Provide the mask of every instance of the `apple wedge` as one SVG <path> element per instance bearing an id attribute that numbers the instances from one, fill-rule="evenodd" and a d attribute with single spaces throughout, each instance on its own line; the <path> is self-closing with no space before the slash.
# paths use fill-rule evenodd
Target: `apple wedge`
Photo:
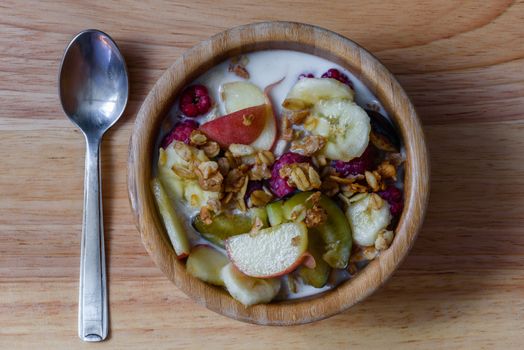
<path id="1" fill-rule="evenodd" d="M 227 147 L 231 144 L 250 144 L 258 139 L 266 126 L 268 109 L 265 104 L 261 104 L 236 111 L 229 114 L 213 120 L 201 125 L 200 130 L 209 138 L 219 143 L 221 147 Z"/>
<path id="2" fill-rule="evenodd" d="M 303 78 L 298 81 L 291 89 L 282 104 L 283 107 L 290 110 L 301 110 L 308 109 L 321 100 L 328 100 L 336 98 L 346 99 L 353 101 L 354 94 L 350 87 L 334 79 L 320 78 Z"/>
<path id="3" fill-rule="evenodd" d="M 229 261 L 225 255 L 216 249 L 208 245 L 197 245 L 192 249 L 186 262 L 186 269 L 189 274 L 200 279 L 201 280 L 215 285 L 224 286 L 224 283 L 221 277 L 220 273 L 223 267 L 229 263 Z"/>
<path id="4" fill-rule="evenodd" d="M 261 230 L 255 233 L 250 233 L 234 236 L 226 240 L 225 245 L 229 258 L 234 265 L 243 273 L 249 276 L 260 278 L 278 277 L 294 270 L 302 263 L 306 263 L 310 266 L 315 266 L 314 261 L 309 253 L 306 252 L 308 243 L 307 226 L 301 222 L 299 223 L 286 223 Z"/>
<path id="5" fill-rule="evenodd" d="M 186 235 L 184 227 L 181 221 L 170 202 L 170 200 L 161 183 L 157 178 L 154 178 L 151 183 L 152 190 L 163 222 L 170 240 L 174 249 L 178 259 L 186 258 L 190 251 L 190 247 L 188 239 Z"/>
<path id="6" fill-rule="evenodd" d="M 249 107 L 261 105 L 266 103 L 265 95 L 261 89 L 253 83 L 242 81 L 236 81 L 234 82 L 226 83 L 222 85 L 221 97 L 225 107 L 226 113 L 232 113 Z"/>
<path id="7" fill-rule="evenodd" d="M 237 269 L 233 264 L 229 263 L 221 270 L 220 276 L 226 288 L 232 297 L 241 303 L 245 306 L 248 306 L 260 303 L 266 303 L 271 301 L 279 292 L 281 285 L 280 280 L 276 278 L 270 279 L 261 279 L 247 276 L 239 271 Z"/>

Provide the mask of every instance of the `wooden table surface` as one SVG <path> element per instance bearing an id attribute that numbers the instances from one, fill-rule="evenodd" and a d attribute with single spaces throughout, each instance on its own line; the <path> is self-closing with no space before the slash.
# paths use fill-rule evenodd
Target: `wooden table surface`
<path id="1" fill-rule="evenodd" d="M 522 348 L 524 344 L 524 5 L 523 1 L 331 1 L 328 5 L 316 0 L 286 1 L 209 1 L 205 0 L 153 2 L 51 2 L 2 0 L 0 8 L 0 349 L 141 348 L 145 349 L 186 348 L 264 349 L 269 348 Z M 290 20 L 316 24 L 341 33 L 368 48 L 394 72 L 412 98 L 425 126 L 432 161 L 432 190 L 426 222 L 411 253 L 390 281 L 373 296 L 345 313 L 318 323 L 292 327 L 267 327 L 244 324 L 216 314 L 192 302 L 160 273 L 145 252 L 131 215 L 126 188 L 126 169 L 128 142 L 136 114 L 146 94 L 167 67 L 188 48 L 211 35 L 232 26 L 263 20 Z M 77 337 L 77 297 L 84 168 L 84 141 L 79 131 L 64 117 L 57 95 L 57 72 L 64 47 L 76 32 L 93 27 L 106 31 L 118 42 L 128 63 L 131 84 L 130 101 L 124 116 L 105 137 L 102 152 L 105 220 L 110 306 L 110 339 L 103 344 L 83 344 Z"/>

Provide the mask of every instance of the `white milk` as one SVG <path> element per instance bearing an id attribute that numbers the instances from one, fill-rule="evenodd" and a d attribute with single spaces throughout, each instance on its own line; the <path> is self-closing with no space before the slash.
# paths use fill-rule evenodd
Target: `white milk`
<path id="1" fill-rule="evenodd" d="M 355 92 L 355 102 L 365 109 L 372 105 L 379 108 L 379 113 L 388 116 L 383 107 L 370 90 L 349 71 L 330 61 L 313 55 L 295 51 L 283 50 L 266 50 L 247 54 L 249 61 L 246 67 L 250 75 L 249 81 L 257 85 L 262 89 L 271 84 L 284 78 L 282 82 L 271 91 L 271 99 L 278 116 L 282 113 L 282 103 L 289 90 L 296 82 L 300 74 L 312 73 L 315 77 L 319 77 L 329 69 L 335 68 L 347 75 L 353 84 Z M 204 84 L 208 89 L 211 97 L 217 106 L 206 115 L 195 119 L 201 123 L 225 114 L 224 105 L 220 98 L 220 89 L 223 83 L 245 80 L 228 71 L 230 61 L 228 60 L 210 69 L 191 84 Z M 324 292 L 332 288 L 328 286 L 321 288 L 316 288 L 298 282 L 296 293 L 286 293 L 287 288 L 275 299 L 296 299 L 306 297 Z M 155 150 L 157 150 L 164 136 L 176 122 L 180 114 L 177 100 L 168 115 L 164 123 L 157 139 Z M 190 220 L 184 220 L 192 245 L 201 243 L 212 244 L 200 236 L 192 226 Z M 199 211 L 188 208 L 182 201 L 176 201 L 177 212 L 183 216 L 194 217 Z M 337 284 L 351 277 L 346 272 L 340 271 L 337 276 Z M 159 152 L 155 151 L 153 173 L 156 174 L 156 166 Z M 219 250 L 225 251 L 219 247 L 214 246 Z"/>

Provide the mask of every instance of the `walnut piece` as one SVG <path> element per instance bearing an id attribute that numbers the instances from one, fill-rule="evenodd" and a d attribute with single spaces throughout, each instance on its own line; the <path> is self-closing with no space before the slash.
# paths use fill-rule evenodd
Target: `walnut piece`
<path id="1" fill-rule="evenodd" d="M 309 135 L 298 140 L 296 140 L 291 143 L 290 151 L 306 156 L 311 156 L 318 151 L 324 147 L 326 140 L 324 137 L 315 135 Z"/>
<path id="2" fill-rule="evenodd" d="M 317 227 L 323 224 L 327 219 L 327 213 L 322 207 L 315 205 L 310 209 L 306 210 L 306 215 L 304 221 L 307 227 L 309 228 L 313 227 Z"/>
<path id="3" fill-rule="evenodd" d="M 378 172 L 383 179 L 388 179 L 390 178 L 396 181 L 396 176 L 397 174 L 395 166 L 394 166 L 388 161 L 383 161 L 378 167 L 376 171 Z"/>

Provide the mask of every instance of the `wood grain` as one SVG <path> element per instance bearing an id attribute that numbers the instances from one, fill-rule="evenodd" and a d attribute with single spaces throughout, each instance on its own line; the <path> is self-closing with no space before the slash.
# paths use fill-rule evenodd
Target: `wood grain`
<path id="1" fill-rule="evenodd" d="M 48 2 L 7 0 L 0 3 L 0 190 L 0 347 L 6 349 L 65 349 L 102 346 L 109 348 L 201 348 L 212 344 L 218 348 L 302 348 L 306 347 L 345 348 L 521 348 L 524 341 L 524 199 L 524 88 L 524 30 L 521 25 L 524 14 L 523 1 L 426 1 L 356 2 L 332 1 L 328 6 L 315 1 L 234 2 L 185 1 L 145 2 Z M 127 146 L 138 108 L 157 79 L 185 50 L 202 40 L 229 27 L 261 20 L 290 20 L 314 24 L 339 32 L 367 48 L 393 71 L 414 102 L 423 123 L 431 155 L 432 179 L 430 205 L 425 225 L 407 259 L 389 282 L 370 298 L 345 313 L 315 324 L 282 328 L 255 326 L 230 320 L 195 304 L 162 275 L 145 251 L 133 223 L 126 192 Z M 65 46 L 74 33 L 91 26 L 111 33 L 122 49 L 130 68 L 131 94 L 126 114 L 105 138 L 102 151 L 106 239 L 112 336 L 106 344 L 81 344 L 76 336 L 79 241 L 81 225 L 84 145 L 81 136 L 63 116 L 56 93 L 57 69 Z"/>

